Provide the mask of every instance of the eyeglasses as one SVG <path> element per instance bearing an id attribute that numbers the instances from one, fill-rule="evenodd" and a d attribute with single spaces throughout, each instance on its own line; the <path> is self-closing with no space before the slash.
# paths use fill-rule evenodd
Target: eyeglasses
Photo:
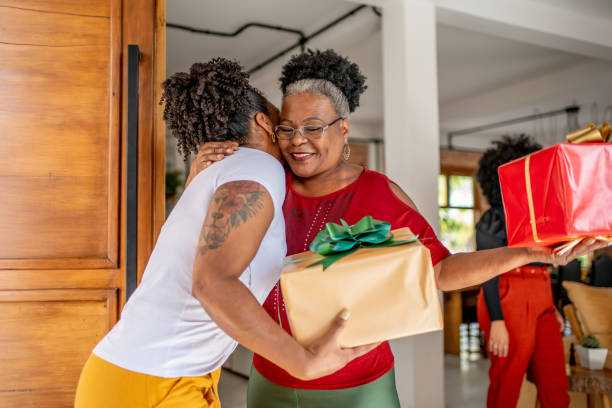
<path id="1" fill-rule="evenodd" d="M 331 126 L 340 120 L 344 120 L 344 117 L 338 117 L 338 118 L 324 126 L 320 125 L 307 125 L 301 126 L 297 129 L 290 126 L 284 125 L 279 125 L 275 127 L 275 134 L 279 140 L 288 140 L 292 139 L 298 130 L 302 136 L 307 139 L 319 139 L 323 136 L 325 131 Z"/>

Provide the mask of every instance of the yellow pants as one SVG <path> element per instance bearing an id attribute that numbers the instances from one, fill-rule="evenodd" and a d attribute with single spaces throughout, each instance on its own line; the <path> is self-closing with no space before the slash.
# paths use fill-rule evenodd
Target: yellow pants
<path id="1" fill-rule="evenodd" d="M 77 388 L 75 402 L 75 408 L 138 408 L 142 407 L 171 408 L 177 407 L 192 408 L 220 408 L 217 386 L 220 375 L 220 368 L 209 374 L 197 377 L 164 378 L 138 373 L 121 368 L 91 354 L 82 371 Z"/>

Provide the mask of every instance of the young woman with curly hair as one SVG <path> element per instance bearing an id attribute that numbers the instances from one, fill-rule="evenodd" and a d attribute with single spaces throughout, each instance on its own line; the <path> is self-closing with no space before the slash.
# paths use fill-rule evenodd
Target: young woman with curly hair
<path id="1" fill-rule="evenodd" d="M 347 162 L 350 115 L 358 106 L 360 95 L 366 90 L 365 79 L 357 65 L 333 51 L 309 51 L 292 58 L 283 68 L 280 80 L 283 98 L 280 122 L 275 131 L 282 155 L 288 165 L 284 208 L 288 253 L 293 254 L 307 250 L 310 243 L 327 222 L 338 222 L 341 218 L 352 224 L 367 215 L 392 223 L 392 228 L 409 227 L 429 249 L 438 287 L 443 290 L 453 290 L 481 283 L 507 270 L 532 262 L 565 263 L 577 255 L 604 245 L 591 240 L 564 257 L 555 256 L 549 248 L 501 248 L 471 253 L 450 255 L 412 201 L 399 186 L 382 174 Z M 256 353 L 249 381 L 248 408 L 323 408 L 327 407 L 376 408 L 400 407 L 395 384 L 394 358 L 388 343 L 384 342 L 378 347 L 332 374 L 319 379 L 305 381 L 292 375 L 263 355 Z M 266 310 L 290 334 L 290 329 L 281 290 L 277 283 L 263 305 Z M 192 171 L 196 173 L 223 155 L 223 150 L 230 147 L 231 143 L 202 146 Z"/>
<path id="2" fill-rule="evenodd" d="M 285 228 L 282 209 L 285 194 L 284 173 L 273 131 L 278 122 L 278 110 L 248 83 L 248 76 L 237 63 L 222 59 L 215 59 L 207 63 L 195 63 L 188 73 L 177 73 L 164 82 L 165 119 L 184 155 L 197 151 L 199 144 L 210 141 L 234 141 L 242 147 L 238 153 L 193 179 L 164 224 L 139 285 L 123 309 L 121 319 L 94 349 L 82 372 L 76 394 L 76 407 L 219 407 L 216 388 L 221 366 L 239 342 L 283 367 L 297 377 L 306 380 L 332 373 L 353 359 L 371 350 L 374 345 L 344 350 L 338 346 L 337 338 L 349 315 L 346 311 L 340 314 L 326 335 L 308 349 L 303 348 L 271 319 L 261 305 L 278 278 L 285 253 Z"/>
<path id="3" fill-rule="evenodd" d="M 488 281 L 483 284 L 478 304 L 478 318 L 480 326 L 484 331 L 491 362 L 489 373 L 490 382 L 487 399 L 488 408 L 516 407 L 524 376 L 528 370 L 537 387 L 540 404 L 544 408 L 561 408 L 569 406 L 568 384 L 565 372 L 565 360 L 561 332 L 564 324 L 563 319 L 554 306 L 548 268 L 543 263 L 534 263 L 520 266 Z M 476 226 L 477 249 L 482 250 L 507 246 L 507 238 L 504 211 L 498 173 L 499 166 L 541 149 L 539 145 L 526 136 L 522 135 L 515 137 L 504 137 L 484 153 L 479 163 L 477 179 L 491 208 L 485 212 Z"/>

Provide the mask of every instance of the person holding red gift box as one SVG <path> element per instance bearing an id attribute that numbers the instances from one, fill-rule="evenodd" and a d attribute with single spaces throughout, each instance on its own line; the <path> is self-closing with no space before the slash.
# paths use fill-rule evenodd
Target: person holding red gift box
<path id="1" fill-rule="evenodd" d="M 538 389 L 538 396 L 542 407 L 567 407 L 569 403 L 568 389 L 561 332 L 564 326 L 563 318 L 554 306 L 548 270 L 546 264 L 530 264 L 512 270 L 483 284 L 478 305 L 478 318 L 480 327 L 484 330 L 487 348 L 490 352 L 491 366 L 489 371 L 490 383 L 487 399 L 487 407 L 515 407 L 518 399 L 523 378 L 528 370 Z M 481 250 L 507 246 L 507 233 L 497 168 L 503 164 L 541 149 L 540 145 L 522 135 L 514 138 L 506 137 L 494 143 L 495 147 L 486 151 L 480 161 L 477 179 L 491 207 L 482 217 L 476 227 L 477 248 Z"/>

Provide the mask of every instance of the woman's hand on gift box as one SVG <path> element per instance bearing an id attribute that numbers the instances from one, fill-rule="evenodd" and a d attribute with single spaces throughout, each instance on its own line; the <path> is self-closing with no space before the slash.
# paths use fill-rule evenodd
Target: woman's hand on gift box
<path id="1" fill-rule="evenodd" d="M 350 314 L 346 309 L 337 315 L 329 330 L 321 338 L 316 341 L 307 349 L 308 353 L 307 361 L 301 372 L 293 375 L 303 380 L 310 380 L 329 375 L 339 370 L 351 361 L 371 351 L 380 345 L 380 343 L 373 344 L 351 348 L 343 348 L 339 346 L 339 338 L 347 323 Z"/>
<path id="2" fill-rule="evenodd" d="M 593 238 L 586 238 L 574 246 L 571 250 L 564 252 L 555 251 L 555 248 L 543 247 L 537 247 L 527 248 L 532 262 L 538 262 L 559 265 L 565 265 L 578 257 L 588 254 L 588 253 L 608 246 L 611 244 L 606 241 Z"/>

